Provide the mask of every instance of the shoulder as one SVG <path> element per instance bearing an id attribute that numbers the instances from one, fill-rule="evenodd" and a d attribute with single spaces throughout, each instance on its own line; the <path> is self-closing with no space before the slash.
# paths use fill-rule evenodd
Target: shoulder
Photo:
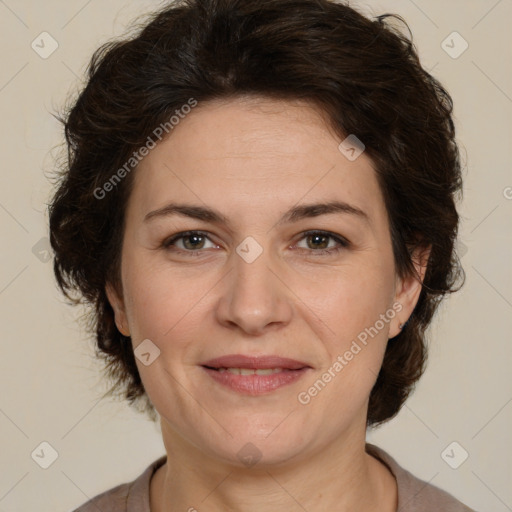
<path id="1" fill-rule="evenodd" d="M 432 510 L 441 510 L 444 512 L 475 512 L 445 491 L 416 477 L 402 467 L 388 454 L 383 450 L 371 444 L 366 444 L 366 452 L 375 457 L 385 464 L 390 470 L 397 480 L 398 492 L 398 508 L 397 512 L 429 512 Z"/>
<path id="2" fill-rule="evenodd" d="M 125 512 L 127 509 L 127 500 L 131 484 L 129 483 L 124 483 L 100 494 L 92 498 L 72 512 L 98 512 L 98 510 L 108 510 L 112 512 Z"/>
<path id="3" fill-rule="evenodd" d="M 156 470 L 166 461 L 166 456 L 162 456 L 147 467 L 136 479 L 131 482 L 123 483 L 100 494 L 92 498 L 76 509 L 72 512 L 96 512 L 100 511 L 117 512 L 151 512 L 149 507 L 150 485 L 151 478 Z"/>

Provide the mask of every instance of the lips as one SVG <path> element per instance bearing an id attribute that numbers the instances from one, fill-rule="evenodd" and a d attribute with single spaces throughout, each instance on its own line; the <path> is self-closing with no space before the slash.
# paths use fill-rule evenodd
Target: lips
<path id="1" fill-rule="evenodd" d="M 227 355 L 210 360 L 202 364 L 202 366 L 213 369 L 230 368 L 236 368 L 256 370 L 274 369 L 293 370 L 298 370 L 309 367 L 309 364 L 292 359 L 269 355 L 259 356 L 255 357 L 240 355 Z"/>
<path id="2" fill-rule="evenodd" d="M 208 375 L 217 382 L 239 393 L 253 395 L 268 393 L 298 380 L 311 368 L 307 363 L 292 359 L 269 355 L 255 357 L 242 355 L 227 355 L 207 361 L 201 364 Z"/>

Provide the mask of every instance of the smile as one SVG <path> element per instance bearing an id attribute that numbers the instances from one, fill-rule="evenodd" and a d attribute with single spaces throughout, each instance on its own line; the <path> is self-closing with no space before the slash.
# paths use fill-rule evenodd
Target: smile
<path id="1" fill-rule="evenodd" d="M 241 375 L 269 375 L 281 372 L 285 370 L 283 368 L 263 369 L 236 368 L 219 368 L 216 370 L 221 373 L 228 372 L 232 374 Z"/>
<path id="2" fill-rule="evenodd" d="M 227 355 L 205 362 L 201 366 L 210 378 L 224 387 L 241 394 L 255 395 L 266 394 L 297 381 L 302 378 L 311 367 L 305 363 L 292 359 L 275 356 L 262 356 L 254 357 L 242 355 Z"/>

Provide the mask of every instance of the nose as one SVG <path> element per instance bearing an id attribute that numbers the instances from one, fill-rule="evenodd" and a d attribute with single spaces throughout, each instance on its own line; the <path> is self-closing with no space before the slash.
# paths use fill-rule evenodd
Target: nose
<path id="1" fill-rule="evenodd" d="M 268 250 L 264 250 L 254 261 L 246 260 L 234 251 L 232 257 L 232 268 L 223 281 L 222 293 L 216 308 L 217 320 L 224 326 L 232 329 L 238 328 L 251 335 L 260 335 L 271 329 L 281 328 L 290 322 L 293 312 L 293 294 L 287 285 L 284 273 L 276 261 L 273 262 Z"/>

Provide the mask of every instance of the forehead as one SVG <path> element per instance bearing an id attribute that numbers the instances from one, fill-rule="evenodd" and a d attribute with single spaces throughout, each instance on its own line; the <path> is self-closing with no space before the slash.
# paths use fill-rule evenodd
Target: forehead
<path id="1" fill-rule="evenodd" d="M 341 140 L 329 127 L 324 115 L 312 106 L 301 102 L 280 101 L 266 98 L 239 98 L 228 100 L 216 100 L 198 105 L 174 127 L 169 137 L 158 144 L 139 164 L 135 172 L 135 182 L 129 206 L 130 215 L 134 221 L 141 222 L 148 212 L 178 199 L 190 202 L 207 204 L 239 218 L 248 210 L 275 213 L 301 202 L 309 203 L 319 200 L 340 200 L 353 204 L 366 212 L 374 222 L 386 214 L 381 193 L 371 161 L 364 153 L 352 161 L 338 148 Z"/>

